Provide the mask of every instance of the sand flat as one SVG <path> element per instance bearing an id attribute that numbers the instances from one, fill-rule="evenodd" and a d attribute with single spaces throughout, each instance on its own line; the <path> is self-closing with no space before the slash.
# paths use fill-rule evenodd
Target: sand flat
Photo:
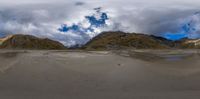
<path id="1" fill-rule="evenodd" d="M 106 51 L 100 52 L 68 51 L 30 51 L 32 50 L 24 51 L 0 51 L 0 69 L 4 71 L 0 73 L 0 98 L 3 99 L 200 99 L 200 64 L 198 51 L 180 51 L 176 52 L 172 51 L 149 51 L 151 50 L 113 52 Z"/>

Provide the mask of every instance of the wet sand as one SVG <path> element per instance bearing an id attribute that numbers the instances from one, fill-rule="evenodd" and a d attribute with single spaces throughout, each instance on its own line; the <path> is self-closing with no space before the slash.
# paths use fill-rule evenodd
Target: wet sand
<path id="1" fill-rule="evenodd" d="M 200 55 L 198 50 L 168 50 L 162 51 L 142 50 L 120 51 L 107 52 L 105 51 L 100 52 L 68 51 L 30 51 L 32 50 L 24 51 L 18 51 L 0 50 L 0 99 L 200 99 Z"/>

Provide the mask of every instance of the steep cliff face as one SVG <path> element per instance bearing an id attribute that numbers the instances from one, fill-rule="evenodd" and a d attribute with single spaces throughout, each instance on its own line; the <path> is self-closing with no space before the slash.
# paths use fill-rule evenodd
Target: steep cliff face
<path id="1" fill-rule="evenodd" d="M 0 39 L 0 48 L 3 49 L 65 49 L 65 46 L 62 44 L 56 41 L 51 40 L 46 38 L 44 39 L 38 38 L 30 35 L 26 35 L 16 34 L 18 35 L 14 35 L 8 36 L 4 38 Z"/>

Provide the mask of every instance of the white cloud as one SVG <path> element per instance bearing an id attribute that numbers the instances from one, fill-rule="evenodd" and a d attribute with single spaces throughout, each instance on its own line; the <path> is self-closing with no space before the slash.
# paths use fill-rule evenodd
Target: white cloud
<path id="1" fill-rule="evenodd" d="M 40 37 L 48 37 L 52 39 L 60 41 L 66 45 L 81 44 L 86 42 L 90 38 L 96 35 L 101 31 L 114 30 L 119 30 L 129 32 L 149 33 L 151 34 L 160 35 L 165 32 L 176 32 L 179 27 L 180 23 L 180 19 L 184 20 L 191 16 L 194 12 L 199 11 L 200 1 L 198 0 L 151 0 L 0 0 L 0 33 L 4 35 L 4 34 L 17 33 L 22 33 L 31 34 Z M 95 29 L 96 32 L 89 32 L 85 34 L 69 32 L 70 33 L 64 33 L 57 31 L 61 24 L 69 24 L 67 25 L 78 24 L 85 28 L 89 26 L 88 20 L 85 20 L 85 16 L 93 14 L 93 8 L 101 7 L 109 15 L 109 19 L 107 22 L 108 27 Z M 81 2 L 81 5 L 77 5 L 77 2 Z"/>

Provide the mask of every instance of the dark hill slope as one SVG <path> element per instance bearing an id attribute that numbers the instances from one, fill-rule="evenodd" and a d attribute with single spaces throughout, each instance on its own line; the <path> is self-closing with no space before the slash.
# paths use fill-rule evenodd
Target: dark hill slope
<path id="1" fill-rule="evenodd" d="M 115 32 L 105 32 L 97 36 L 87 43 L 83 48 L 83 49 L 92 50 L 104 50 L 119 49 L 128 48 L 145 49 L 167 49 L 172 47 L 173 46 L 174 46 L 172 41 L 166 39 L 161 37 L 158 37 L 150 35 L 140 34 L 133 33 Z"/>
<path id="2" fill-rule="evenodd" d="M 34 36 L 29 35 L 25 35 L 17 34 L 18 35 L 13 35 L 0 39 L 0 48 L 3 49 L 65 49 L 65 46 L 62 44 L 56 41 L 51 40 L 46 38 L 44 39 L 38 38 Z"/>

